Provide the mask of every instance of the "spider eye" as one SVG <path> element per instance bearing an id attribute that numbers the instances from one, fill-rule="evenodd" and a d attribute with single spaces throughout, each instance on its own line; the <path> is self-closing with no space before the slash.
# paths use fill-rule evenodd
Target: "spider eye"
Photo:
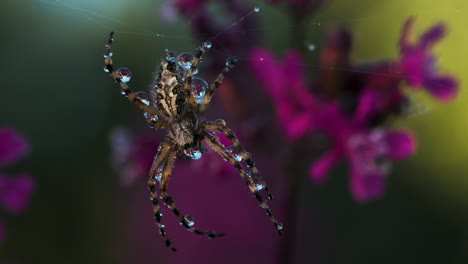
<path id="1" fill-rule="evenodd" d="M 121 82 L 126 83 L 130 81 L 132 76 L 132 74 L 130 70 L 128 68 L 122 67 L 123 68 L 119 68 L 116 72 L 118 78 Z"/>
<path id="2" fill-rule="evenodd" d="M 205 97 L 207 89 L 208 89 L 208 85 L 206 81 L 200 78 L 193 78 L 192 80 L 191 93 L 193 97 L 194 97 L 197 104 L 201 104 L 203 101 Z"/>
<path id="3" fill-rule="evenodd" d="M 193 63 L 194 57 L 192 54 L 188 53 L 182 53 L 177 57 L 178 65 L 187 71 L 189 71 L 190 70 Z"/>

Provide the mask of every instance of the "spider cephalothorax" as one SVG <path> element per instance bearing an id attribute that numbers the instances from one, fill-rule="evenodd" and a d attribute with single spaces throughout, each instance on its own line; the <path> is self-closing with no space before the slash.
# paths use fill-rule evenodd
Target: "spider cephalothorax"
<path id="1" fill-rule="evenodd" d="M 166 57 L 160 64 L 150 93 L 132 92 L 127 84 L 131 78 L 131 71 L 126 68 L 121 68 L 115 71 L 112 62 L 111 45 L 113 41 L 113 31 L 106 46 L 104 70 L 110 74 L 120 86 L 122 95 L 124 95 L 139 108 L 143 110 L 148 124 L 155 129 L 168 128 L 168 134 L 166 138 L 161 144 L 150 169 L 148 182 L 155 220 L 161 234 L 165 238 L 167 246 L 174 250 L 173 244 L 168 238 L 161 220 L 162 214 L 160 213 L 159 198 L 169 207 L 178 218 L 181 225 L 190 231 L 211 238 L 224 235 L 210 231 L 201 231 L 195 228 L 192 216 L 183 214 L 177 209 L 173 198 L 168 195 L 167 188 L 177 154 L 188 159 L 199 159 L 206 150 L 203 145 L 203 141 L 225 160 L 229 161 L 238 171 L 245 182 L 248 186 L 251 193 L 259 202 L 280 233 L 283 225 L 274 218 L 268 205 L 259 191 L 264 190 L 271 201 L 272 197 L 264 181 L 260 175 L 251 157 L 250 153 L 246 152 L 233 132 L 226 125 L 226 121 L 219 119 L 213 122 L 205 120 L 204 112 L 214 92 L 221 84 L 225 74 L 231 70 L 237 62 L 237 58 L 233 57 L 227 59 L 225 67 L 219 74 L 215 81 L 209 85 L 202 79 L 193 76 L 198 73 L 197 66 L 202 56 L 212 46 L 209 41 L 197 48 L 194 55 L 187 53 L 178 54 L 167 50 Z M 232 142 L 232 146 L 225 146 L 221 143 L 216 133 L 222 133 Z M 160 196 L 158 196 L 156 187 L 159 183 Z"/>

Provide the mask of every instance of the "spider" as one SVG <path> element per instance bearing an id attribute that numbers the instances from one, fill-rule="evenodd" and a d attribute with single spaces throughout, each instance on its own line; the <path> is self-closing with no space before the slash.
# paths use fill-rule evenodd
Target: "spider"
<path id="1" fill-rule="evenodd" d="M 197 65 L 201 61 L 202 55 L 210 49 L 212 45 L 208 40 L 197 48 L 194 55 L 187 53 L 177 54 L 171 51 L 167 51 L 166 58 L 162 60 L 157 70 L 153 84 L 149 94 L 142 92 L 133 92 L 127 84 L 133 76 L 128 68 L 120 68 L 114 71 L 111 47 L 113 40 L 114 32 L 111 32 L 106 46 L 104 71 L 109 73 L 120 86 L 122 94 L 137 107 L 143 110 L 146 122 L 154 129 L 168 129 L 168 135 L 160 145 L 149 172 L 148 183 L 155 221 L 160 233 L 165 240 L 166 246 L 176 251 L 172 241 L 168 238 L 162 222 L 162 215 L 160 211 L 160 203 L 158 199 L 157 184 L 159 185 L 160 195 L 159 197 L 177 217 L 181 225 L 191 232 L 211 238 L 222 236 L 224 234 L 211 231 L 202 231 L 195 228 L 192 216 L 183 214 L 176 206 L 174 200 L 168 193 L 168 185 L 177 155 L 187 159 L 200 159 L 203 153 L 207 151 L 201 142 L 203 141 L 225 160 L 230 162 L 237 170 L 244 181 L 247 185 L 250 192 L 258 201 L 281 235 L 282 224 L 276 220 L 260 191 L 264 190 L 271 201 L 272 196 L 269 190 L 254 163 L 249 152 L 246 152 L 231 129 L 226 126 L 226 121 L 219 119 L 213 122 L 205 120 L 204 113 L 215 91 L 221 84 L 225 75 L 234 67 L 238 60 L 236 57 L 231 57 L 226 60 L 226 64 L 213 83 L 209 85 L 203 79 L 193 76 L 198 73 Z M 233 144 L 227 147 L 221 143 L 216 133 L 224 134 Z"/>

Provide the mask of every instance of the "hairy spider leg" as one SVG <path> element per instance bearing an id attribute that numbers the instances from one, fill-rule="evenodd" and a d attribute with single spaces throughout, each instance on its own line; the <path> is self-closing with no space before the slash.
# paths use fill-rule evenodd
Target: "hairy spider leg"
<path id="1" fill-rule="evenodd" d="M 105 61 L 105 70 L 110 73 L 110 74 L 114 79 L 121 87 L 121 93 L 127 97 L 129 101 L 136 105 L 139 108 L 153 115 L 156 115 L 160 121 L 163 117 L 159 110 L 144 103 L 129 87 L 126 83 L 122 82 L 120 77 L 119 77 L 114 69 L 112 59 L 112 53 L 111 48 L 113 41 L 114 32 L 111 32 L 106 46 L 106 52 L 104 53 Z"/>
<path id="2" fill-rule="evenodd" d="M 252 183 L 246 171 L 242 166 L 239 161 L 236 160 L 223 146 L 220 142 L 218 137 L 207 132 L 204 133 L 204 138 L 208 145 L 219 155 L 224 159 L 230 162 L 238 171 L 246 184 L 247 184 L 250 191 L 260 204 L 260 205 L 266 212 L 270 220 L 274 224 L 280 235 L 281 235 L 282 224 L 276 220 L 271 211 L 271 210 L 261 194 L 258 191 Z"/>
<path id="3" fill-rule="evenodd" d="M 252 159 L 251 154 L 244 149 L 241 144 L 239 140 L 231 129 L 226 126 L 226 122 L 219 118 L 216 122 L 212 122 L 206 121 L 203 125 L 206 130 L 215 131 L 222 133 L 232 142 L 232 146 L 235 152 L 239 155 L 241 159 L 239 162 L 243 160 L 250 169 L 251 174 L 251 178 L 249 177 L 250 184 L 257 188 L 256 189 L 260 188 L 264 190 L 267 194 L 269 199 L 272 201 L 273 197 L 270 191 L 255 165 L 254 161 Z"/>
<path id="4" fill-rule="evenodd" d="M 202 102 L 199 106 L 199 112 L 202 113 L 204 112 L 212 97 L 216 89 L 221 85 L 224 78 L 227 73 L 234 67 L 238 60 L 236 57 L 231 57 L 226 60 L 226 65 L 221 71 L 213 83 L 211 83 L 203 101 Z"/>
<path id="5" fill-rule="evenodd" d="M 148 180 L 148 184 L 150 193 L 150 198 L 152 202 L 153 208 L 153 213 L 156 224 L 158 226 L 160 233 L 163 237 L 165 241 L 166 246 L 170 248 L 171 250 L 176 251 L 175 247 L 173 245 L 172 241 L 168 238 L 162 222 L 162 216 L 159 204 L 157 191 L 156 188 L 157 181 L 156 176 L 160 167 L 162 162 L 166 160 L 169 152 L 171 150 L 171 146 L 168 140 L 165 140 L 160 146 L 158 152 L 155 157 L 151 167 Z"/>
<path id="6" fill-rule="evenodd" d="M 213 231 L 201 231 L 195 228 L 193 221 L 194 220 L 187 218 L 191 216 L 184 215 L 177 207 L 176 209 L 175 200 L 167 193 L 169 180 L 173 169 L 177 152 L 173 147 L 168 154 L 164 165 L 163 165 L 161 185 L 160 189 L 162 198 L 164 202 L 172 211 L 178 219 L 180 224 L 185 227 L 189 231 L 201 235 L 205 236 L 210 239 L 217 237 L 223 236 L 225 235 L 221 233 L 217 233 Z"/>

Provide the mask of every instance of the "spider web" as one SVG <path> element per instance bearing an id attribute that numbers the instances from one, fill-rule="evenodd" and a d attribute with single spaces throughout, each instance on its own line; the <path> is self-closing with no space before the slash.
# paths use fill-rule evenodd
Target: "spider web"
<path id="1" fill-rule="evenodd" d="M 218 1 L 208 1 L 207 8 L 219 31 L 213 34 L 203 36 L 203 39 L 194 37 L 190 28 L 198 14 L 194 13 L 189 19 L 176 14 L 177 10 L 169 8 L 171 0 L 153 1 L 144 1 L 136 5 L 124 0 L 81 1 L 73 0 L 37 0 L 46 13 L 57 12 L 63 13 L 64 19 L 88 26 L 105 36 L 111 31 L 115 31 L 119 38 L 132 38 L 136 41 L 147 41 L 147 45 L 154 44 L 155 47 L 164 47 L 158 51 L 161 58 L 165 49 L 173 50 L 177 52 L 192 51 L 195 47 L 208 40 L 214 43 L 211 51 L 226 57 L 235 56 L 239 58 L 246 64 L 253 59 L 248 56 L 249 50 L 231 50 L 220 39 L 225 33 L 241 38 L 245 38 L 246 33 L 253 33 L 263 37 L 265 47 L 275 50 L 281 59 L 283 52 L 291 48 L 288 37 L 290 32 L 297 29 L 298 25 L 288 20 L 285 10 L 278 7 L 274 7 L 261 1 L 245 1 L 249 7 L 246 12 L 236 17 L 230 16 Z M 326 5 L 318 10 L 308 20 L 306 28 L 306 37 L 304 43 L 298 44 L 306 50 L 304 70 L 309 78 L 324 67 L 318 63 L 318 56 L 324 45 L 323 40 L 330 29 L 342 26 L 353 29 L 353 49 L 351 53 L 351 61 L 359 64 L 371 61 L 378 61 L 397 58 L 397 44 L 401 28 L 406 18 L 413 16 L 420 18 L 433 17 L 434 9 L 429 4 L 424 7 L 409 5 L 404 12 L 385 12 L 379 11 L 379 4 L 372 0 L 361 0 L 351 3 L 341 3 Z M 450 7 L 437 13 L 437 18 L 433 22 L 455 15 L 462 16 L 463 5 L 461 0 L 453 0 L 446 5 Z M 327 70 L 377 75 L 394 75 L 398 77 L 398 73 L 389 69 L 388 73 L 377 72 L 349 67 L 334 67 L 326 66 Z M 393 50 L 389 51 L 375 46 L 369 50 L 361 50 L 360 46 L 368 47 L 369 43 L 377 38 L 386 38 L 382 41 L 390 43 Z M 347 13 L 347 9 L 356 5 L 365 7 L 367 15 L 358 14 L 355 18 L 351 15 L 339 16 Z M 257 26 L 246 29 L 243 23 L 252 16 L 258 20 Z M 414 109 L 414 117 L 426 112 L 428 108 L 417 104 Z M 375 31 L 383 28 L 383 26 L 392 28 L 391 32 L 383 34 L 373 35 Z M 365 25 L 373 25 L 370 30 L 363 31 L 355 30 L 355 25 L 360 26 Z M 437 54 L 444 54 L 443 45 L 437 45 Z M 147 7 L 144 14 L 138 9 L 139 5 Z M 418 29 L 418 33 L 428 27 L 421 25 Z"/>

